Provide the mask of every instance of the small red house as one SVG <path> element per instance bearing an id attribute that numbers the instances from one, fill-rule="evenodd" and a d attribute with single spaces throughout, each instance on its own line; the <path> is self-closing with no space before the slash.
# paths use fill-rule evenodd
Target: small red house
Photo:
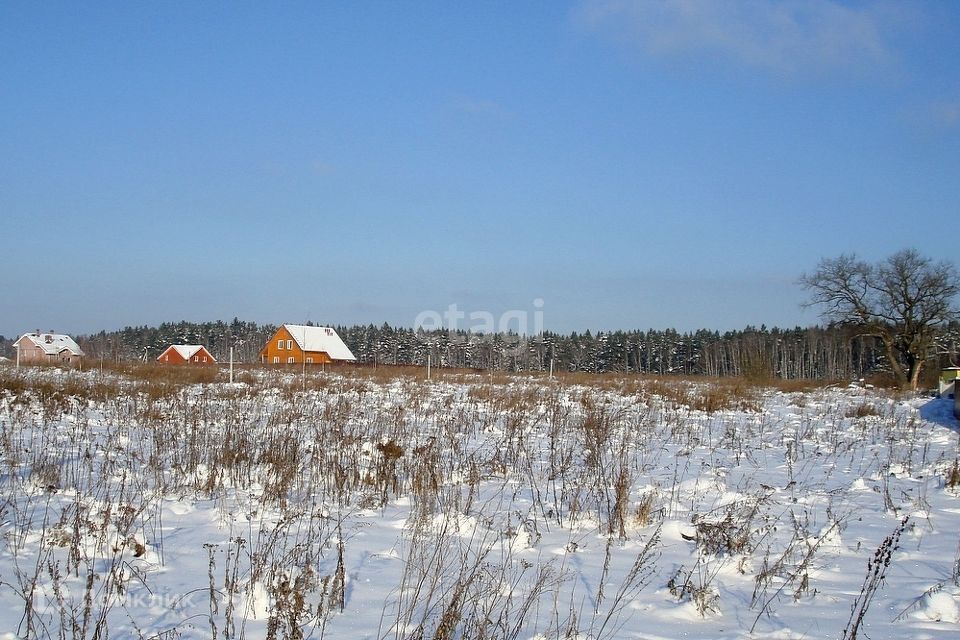
<path id="1" fill-rule="evenodd" d="M 157 361 L 162 364 L 190 364 L 195 365 L 216 364 L 216 360 L 203 345 L 171 345 L 162 353 L 158 356 Z"/>

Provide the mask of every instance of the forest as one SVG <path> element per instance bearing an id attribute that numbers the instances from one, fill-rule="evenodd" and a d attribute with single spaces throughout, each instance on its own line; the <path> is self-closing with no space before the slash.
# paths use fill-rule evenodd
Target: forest
<path id="1" fill-rule="evenodd" d="M 535 336 L 500 333 L 487 334 L 462 331 L 427 331 L 371 324 L 334 327 L 362 365 L 425 366 L 429 356 L 432 366 L 515 372 L 547 372 L 552 366 L 555 371 L 602 373 L 606 372 L 669 375 L 740 376 L 753 379 L 826 379 L 847 380 L 884 375 L 888 370 L 884 350 L 876 338 L 858 335 L 845 325 L 786 329 L 748 326 L 741 330 L 721 332 L 704 329 L 684 333 L 672 329 L 557 333 L 547 331 Z M 74 337 L 92 361 L 152 361 L 170 344 L 203 344 L 223 363 L 233 345 L 235 362 L 256 363 L 259 350 L 278 327 L 234 318 L 231 322 L 167 322 L 155 327 L 141 326 Z M 954 322 L 939 332 L 926 374 L 928 387 L 941 367 L 956 364 L 960 325 Z M 0 337 L 2 355 L 13 357 L 12 339 Z"/>

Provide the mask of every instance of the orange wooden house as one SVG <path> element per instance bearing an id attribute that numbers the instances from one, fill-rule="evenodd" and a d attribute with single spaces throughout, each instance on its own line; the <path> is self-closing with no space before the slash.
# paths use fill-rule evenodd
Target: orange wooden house
<path id="1" fill-rule="evenodd" d="M 300 325 L 284 324 L 275 333 L 260 352 L 260 362 L 270 364 L 326 364 L 334 362 L 351 362 L 357 360 L 333 328 Z"/>
<path id="2" fill-rule="evenodd" d="M 193 365 L 216 364 L 216 360 L 203 345 L 171 345 L 157 358 L 157 362 L 164 364 L 189 364 Z"/>

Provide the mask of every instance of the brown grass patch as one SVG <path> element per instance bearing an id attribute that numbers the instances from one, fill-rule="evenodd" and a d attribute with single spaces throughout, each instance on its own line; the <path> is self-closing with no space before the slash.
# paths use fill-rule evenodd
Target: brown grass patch
<path id="1" fill-rule="evenodd" d="M 865 402 L 858 405 L 847 408 L 844 415 L 847 417 L 858 418 L 874 417 L 882 415 L 880 410 L 875 405 Z"/>

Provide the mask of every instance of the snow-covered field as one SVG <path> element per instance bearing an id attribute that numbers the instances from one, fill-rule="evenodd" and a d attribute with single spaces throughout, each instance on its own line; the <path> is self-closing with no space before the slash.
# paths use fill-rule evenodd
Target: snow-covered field
<path id="1" fill-rule="evenodd" d="M 954 638 L 960 636 L 960 475 L 956 424 L 950 401 L 849 387 L 791 393 L 737 384 L 627 378 L 565 379 L 452 375 L 430 382 L 410 376 L 248 373 L 242 383 L 179 384 L 163 378 L 0 368 L 0 638 L 748 638 Z"/>

